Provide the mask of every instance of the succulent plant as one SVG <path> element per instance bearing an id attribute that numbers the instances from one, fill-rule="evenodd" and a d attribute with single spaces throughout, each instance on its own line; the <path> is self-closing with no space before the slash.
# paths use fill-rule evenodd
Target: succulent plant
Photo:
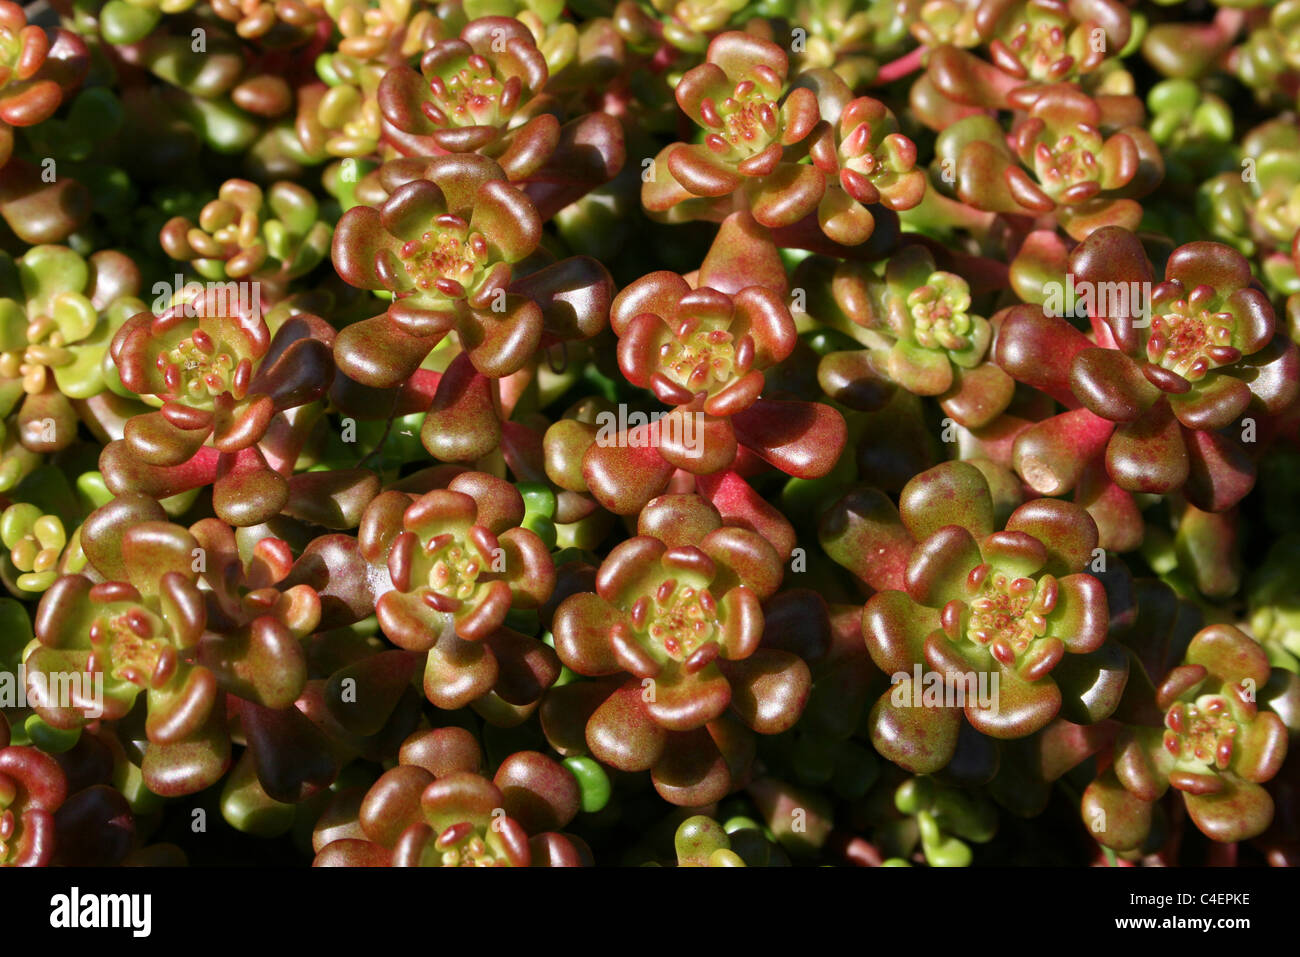
<path id="1" fill-rule="evenodd" d="M 1062 866 L 1292 865 L 1300 861 L 1300 630 L 1294 574 L 1300 458 L 1300 58 L 1300 0 L 897 0 L 55 0 L 43 11 L 0 0 L 0 624 L 0 864 L 67 866 Z"/>
<path id="2" fill-rule="evenodd" d="M 973 309 L 970 283 L 959 274 L 938 267 L 932 253 L 922 245 L 906 246 L 889 259 L 882 278 L 869 263 L 808 259 L 795 281 L 808 283 L 818 316 L 827 325 L 857 340 L 858 348 L 826 351 L 818 365 L 818 379 L 827 394 L 854 408 L 873 408 L 884 402 L 894 384 L 914 394 L 937 396 L 945 413 L 964 426 L 979 427 L 998 417 L 1011 401 L 1014 381 L 988 359 L 993 337 L 993 324 Z"/>
<path id="3" fill-rule="evenodd" d="M 1150 821 L 1150 804 L 1161 797 L 1170 786 L 1181 793 L 1191 820 L 1211 839 L 1223 842 L 1242 840 L 1262 833 L 1272 818 L 1273 802 L 1263 785 L 1280 770 L 1287 751 L 1287 730 L 1276 714 L 1262 709 L 1255 696 L 1267 681 L 1269 666 L 1261 647 L 1235 628 L 1216 625 L 1203 629 L 1191 641 L 1182 664 L 1172 670 L 1158 689 L 1155 702 L 1164 712 L 1164 727 L 1127 727 L 1116 743 L 1113 767 L 1089 787 L 1083 806 L 1084 817 L 1093 819 L 1097 840 L 1118 850 L 1129 850 L 1141 844 Z"/>
<path id="4" fill-rule="evenodd" d="M 925 45 L 926 71 L 912 87 L 910 100 L 920 120 L 935 129 L 943 129 L 954 120 L 988 109 L 1021 108 L 1042 89 L 1067 84 L 1084 95 L 1128 92 L 1132 82 L 1119 61 L 1134 36 L 1133 19 L 1125 6 L 1108 0 L 1068 3 L 1061 0 L 975 0 L 967 3 L 939 0 L 922 6 L 920 18 L 912 26 L 913 34 Z M 970 50 L 982 45 L 986 59 Z"/>
<path id="5" fill-rule="evenodd" d="M 787 357 L 795 342 L 795 325 L 785 305 L 776 293 L 759 285 L 744 288 L 731 297 L 708 287 L 693 289 L 677 274 L 661 273 L 646 276 L 622 290 L 612 306 L 611 325 L 619 340 L 619 366 L 629 383 L 649 389 L 668 406 L 686 406 L 703 399 L 703 412 L 721 418 L 752 406 L 765 384 L 764 370 Z"/>
<path id="6" fill-rule="evenodd" d="M 522 751 L 506 757 L 491 780 L 481 774 L 482 755 L 472 735 L 455 727 L 416 733 L 401 744 L 402 763 L 379 777 L 347 820 L 331 815 L 317 827 L 315 841 L 319 846 L 314 866 L 477 867 L 582 866 L 586 846 L 558 832 L 579 812 L 579 787 L 568 770 L 539 752 Z"/>
<path id="7" fill-rule="evenodd" d="M 682 821 L 673 835 L 673 846 L 677 867 L 725 867 L 778 866 L 787 863 L 756 821 L 738 816 L 721 823 L 706 815 L 694 815 Z"/>
<path id="8" fill-rule="evenodd" d="M 1290 105 L 1294 106 L 1295 87 L 1300 76 L 1300 50 L 1295 41 L 1295 30 L 1300 21 L 1300 6 L 1291 0 L 1284 0 L 1272 6 L 1266 23 L 1261 23 L 1250 31 L 1244 42 L 1232 53 L 1233 73 L 1262 99 L 1279 99 L 1285 103 L 1289 92 Z"/>
<path id="9" fill-rule="evenodd" d="M 0 866 L 43 866 L 52 863 L 55 851 L 55 815 L 67 797 L 67 784 L 64 774 L 53 758 L 33 747 L 7 745 L 0 749 L 0 798 L 3 802 L 3 809 L 0 813 L 0 830 L 4 831 L 0 843 Z"/>
<path id="10" fill-rule="evenodd" d="M 1135 235 L 1115 226 L 1098 230 L 1070 254 L 1070 274 L 1094 293 L 1089 312 L 1095 343 L 1062 318 L 1033 308 L 1017 307 L 1002 323 L 994 359 L 1020 381 L 1028 381 L 1074 408 L 1024 430 L 1015 441 L 1016 470 L 1040 493 L 1058 494 L 1073 489 L 1089 459 L 1104 454 L 1107 473 L 1120 489 L 1132 493 L 1184 491 L 1190 501 L 1207 510 L 1220 511 L 1237 503 L 1254 483 L 1255 467 L 1229 429 L 1247 410 L 1278 411 L 1291 403 L 1297 394 L 1296 347 L 1282 334 L 1276 334 L 1272 306 L 1252 285 L 1249 264 L 1238 252 L 1221 244 L 1200 242 L 1183 245 L 1168 255 L 1164 281 L 1154 285 L 1150 264 Z M 1055 355 L 1050 363 L 1041 361 L 1044 347 Z"/>
<path id="11" fill-rule="evenodd" d="M 1204 170 L 1211 169 L 1223 163 L 1223 149 L 1233 138 L 1233 115 L 1227 102 L 1216 94 L 1202 89 L 1193 81 L 1184 77 L 1166 79 L 1152 88 L 1147 97 L 1147 107 L 1151 115 L 1149 126 L 1152 137 L 1161 148 L 1165 157 L 1167 175 L 1172 178 L 1195 182 Z"/>
<path id="12" fill-rule="evenodd" d="M 1197 197 L 1197 211 L 1200 220 L 1213 236 L 1232 245 L 1248 256 L 1257 257 L 1258 270 L 1271 288 L 1289 295 L 1300 289 L 1291 255 L 1295 236 L 1300 232 L 1300 209 L 1290 176 L 1300 155 L 1300 141 L 1291 123 L 1269 121 L 1250 130 L 1243 139 L 1238 168 L 1218 174 L 1201 184 Z"/>
<path id="13" fill-rule="evenodd" d="M 60 573 L 81 571 L 84 567 L 84 557 L 79 540 L 79 524 L 97 503 L 98 491 L 81 492 L 93 483 L 90 477 L 79 478 L 76 493 L 59 469 L 48 464 L 37 468 L 12 487 L 10 504 L 0 513 L 0 538 L 8 552 L 0 571 L 7 587 L 17 598 L 32 600 L 51 585 Z"/>
<path id="14" fill-rule="evenodd" d="M 1246 594 L 1249 610 L 1249 633 L 1263 646 L 1272 666 L 1300 673 L 1300 621 L 1297 617 L 1297 601 L 1289 572 L 1290 558 L 1296 554 L 1298 545 L 1294 535 L 1280 537 L 1274 544 L 1248 584 Z"/>
<path id="15" fill-rule="evenodd" d="M 704 143 L 670 145 L 656 156 L 641 193 L 646 210 L 679 219 L 692 217 L 692 210 L 709 209 L 715 200 L 741 192 L 750 212 L 763 226 L 789 226 L 816 209 L 826 190 L 825 179 L 816 167 L 786 159 L 786 151 L 806 141 L 822 118 L 816 96 L 808 88 L 790 85 L 788 56 L 779 46 L 733 30 L 711 40 L 706 61 L 684 74 L 674 93 L 681 109 L 705 132 Z"/>
<path id="16" fill-rule="evenodd" d="M 1085 3 L 1031 2 L 1024 0 L 985 1 L 978 4 L 975 15 L 975 24 L 980 37 L 987 45 L 990 59 L 1002 71 L 1023 82 L 1050 83 L 1087 75 L 1097 70 L 1108 58 L 1120 53 L 1130 38 L 1130 15 L 1122 5 L 1106 0 Z"/>
<path id="17" fill-rule="evenodd" d="M 494 162 L 468 153 L 430 159 L 423 170 L 396 183 L 381 209 L 358 205 L 344 214 L 334 235 L 334 264 L 345 280 L 361 288 L 382 289 L 394 295 L 385 315 L 351 327 L 337 340 L 341 369 L 366 384 L 385 385 L 404 379 L 447 332 L 455 330 L 479 372 L 496 377 L 516 371 L 540 344 L 542 312 L 530 299 L 509 293 L 513 265 L 533 252 L 540 240 L 541 222 L 528 196 L 509 184 Z"/>
<path id="18" fill-rule="evenodd" d="M 41 245 L 29 249 L 21 258 L 0 260 L 4 298 L 0 298 L 0 336 L 0 381 L 4 381 L 5 415 L 16 409 L 20 440 L 31 451 L 50 452 L 67 447 L 76 436 L 77 416 L 71 401 L 88 399 L 103 391 L 115 379 L 108 344 L 129 317 L 144 307 L 137 297 L 141 283 L 139 270 L 128 256 L 106 249 L 86 259 L 65 246 Z"/>
<path id="19" fill-rule="evenodd" d="M 551 426 L 545 437 L 548 474 L 566 488 L 590 493 L 605 507 L 619 514 L 633 514 L 666 489 L 674 468 L 700 476 L 716 475 L 748 453 L 789 474 L 812 478 L 827 474 L 844 445 L 843 419 L 835 409 L 819 403 L 762 397 L 767 381 L 763 373 L 789 355 L 795 344 L 795 324 L 782 298 L 788 284 L 769 237 L 749 214 L 739 212 L 727 218 L 693 287 L 680 275 L 665 270 L 644 276 L 621 291 L 611 304 L 610 327 L 618 338 L 618 363 L 626 381 L 650 391 L 671 410 L 653 422 L 598 413 L 582 424 L 562 421 Z M 755 284 L 739 281 L 736 274 L 755 261 L 763 264 Z"/>
<path id="20" fill-rule="evenodd" d="M 293 183 L 278 182 L 265 193 L 256 184 L 243 180 L 229 180 L 221 186 L 217 199 L 203 206 L 197 225 L 180 216 L 167 221 L 160 238 L 163 248 L 171 258 L 192 263 L 198 274 L 212 281 L 229 279 L 259 281 L 271 286 L 307 274 L 326 257 L 332 233 L 328 224 L 319 220 L 317 203 L 310 193 Z"/>
<path id="21" fill-rule="evenodd" d="M 233 24 L 238 35 L 247 39 L 274 39 L 283 42 L 287 33 L 291 37 L 295 32 L 306 33 L 314 26 L 322 13 L 319 3 L 300 0 L 292 0 L 270 3 L 259 0 L 211 0 L 211 9 L 220 18 Z"/>
<path id="22" fill-rule="evenodd" d="M 651 770 L 657 789 L 669 801 L 690 806 L 716 799 L 734 788 L 744 773 L 727 752 L 738 732 L 746 728 L 768 735 L 786 730 L 798 716 L 811 684 L 807 666 L 796 654 L 764 645 L 763 603 L 780 585 L 779 559 L 769 543 L 755 533 L 720 525 L 714 511 L 701 503 L 691 524 L 665 525 L 659 537 L 643 534 L 616 547 L 599 567 L 594 591 L 572 594 L 557 607 L 552 627 L 561 661 L 576 673 L 595 677 L 618 676 L 622 680 L 591 685 L 594 708 L 585 726 L 585 746 L 601 761 L 624 771 Z M 711 737 L 718 755 L 707 759 L 694 754 Z M 554 694 L 564 694 L 586 694 L 586 685 L 569 685 Z M 665 511 L 681 512 L 665 501 Z"/>
<path id="23" fill-rule="evenodd" d="M 534 706 L 543 690 L 559 676 L 553 653 L 534 638 L 505 626 L 511 608 L 534 609 L 549 599 L 555 584 L 555 567 L 546 546 L 535 532 L 520 526 L 525 514 L 524 499 L 510 484 L 486 474 L 462 471 L 445 485 L 417 497 L 398 491 L 383 492 L 365 509 L 358 535 L 361 556 L 387 573 L 375 587 L 375 613 L 386 636 L 398 646 L 427 655 L 424 677 L 425 694 L 431 702 L 450 711 L 489 696 L 512 707 Z"/>
<path id="24" fill-rule="evenodd" d="M 198 546 L 188 531 L 164 521 L 152 521 L 100 537 L 100 561 L 95 570 L 115 576 L 96 583 L 83 574 L 62 576 L 43 595 L 34 630 L 40 645 L 27 658 L 31 700 L 37 713 L 52 727 L 70 729 L 82 726 L 88 720 L 124 718 L 143 691 L 149 703 L 146 727 L 151 743 L 143 774 L 154 793 L 191 793 L 214 783 L 225 771 L 231 756 L 216 679 L 211 671 L 190 659 L 205 630 L 206 610 L 193 567 Z M 66 705 L 59 700 L 60 677 L 71 681 Z"/>
<path id="25" fill-rule="evenodd" d="M 322 7 L 339 31 L 338 53 L 345 57 L 363 61 L 380 61 L 390 56 L 395 49 L 405 56 L 414 55 L 422 44 L 442 29 L 445 21 L 439 14 L 444 12 L 423 7 L 408 0 L 385 0 L 373 5 L 355 0 L 326 0 Z"/>
<path id="26" fill-rule="evenodd" d="M 545 89 L 549 76 L 548 65 L 529 28 L 513 17 L 481 17 L 466 24 L 458 36 L 441 40 L 422 52 L 419 73 L 405 66 L 395 66 L 386 73 L 378 91 L 378 102 L 392 136 L 407 155 L 428 155 L 438 153 L 477 153 L 496 160 L 511 180 L 524 179 L 537 171 L 550 157 L 560 143 L 560 121 L 548 110 Z"/>
<path id="27" fill-rule="evenodd" d="M 377 91 L 385 72 L 382 64 L 358 59 L 340 53 L 318 63 L 318 68 L 330 89 L 322 92 L 314 111 L 309 110 L 298 130 L 300 140 L 307 140 L 314 146 L 318 137 L 327 154 L 354 159 L 362 159 L 378 152 L 382 133 L 382 116 L 379 110 Z"/>
<path id="28" fill-rule="evenodd" d="M 28 22 L 27 13 L 21 5 L 6 0 L 0 7 L 0 151 L 0 167 L 8 162 L 13 150 L 14 128 L 31 127 L 51 117 L 64 99 L 72 93 L 84 77 L 89 65 L 87 46 L 74 32 L 60 28 L 50 30 Z"/>
<path id="29" fill-rule="evenodd" d="M 986 844 L 995 834 L 997 819 L 993 804 L 977 795 L 938 785 L 930 777 L 912 777 L 899 785 L 893 797 L 896 810 L 914 820 L 920 851 L 926 863 L 936 867 L 968 867 L 973 855 L 969 843 Z M 895 857 L 894 862 L 905 863 L 903 857 Z M 899 849 L 906 856 L 906 847 Z"/>
<path id="30" fill-rule="evenodd" d="M 1141 221 L 1142 208 L 1136 200 L 1156 185 L 1163 172 L 1159 149 L 1141 126 L 1123 124 L 1123 109 L 1111 99 L 1093 99 L 1072 85 L 1056 83 L 1019 93 L 1017 103 L 1025 112 L 1005 139 L 997 122 L 985 115 L 972 115 L 944 128 L 936 145 L 936 160 L 962 200 L 983 211 L 1029 216 L 1052 215 L 1066 232 L 1080 241 L 1102 226 L 1115 225 L 1134 230 Z"/>
<path id="31" fill-rule="evenodd" d="M 1097 527 L 1079 505 L 1041 498 L 1022 504 L 998 530 L 988 484 L 980 471 L 967 463 L 946 463 L 918 475 L 903 489 L 897 509 L 873 489 L 850 493 L 821 517 L 822 541 L 831 556 L 878 589 L 862 610 L 862 632 L 873 660 L 893 683 L 873 707 L 868 725 L 876 749 L 915 774 L 939 771 L 952 759 L 963 716 L 975 730 L 998 739 L 1015 739 L 1040 730 L 1064 708 L 1079 721 L 1101 721 L 1116 707 L 1127 671 L 1102 649 L 1108 630 L 1107 598 L 1100 582 L 1084 570 L 1095 558 Z M 1055 674 L 1067 655 L 1094 656 L 1102 668 L 1062 668 L 1059 682 Z"/>

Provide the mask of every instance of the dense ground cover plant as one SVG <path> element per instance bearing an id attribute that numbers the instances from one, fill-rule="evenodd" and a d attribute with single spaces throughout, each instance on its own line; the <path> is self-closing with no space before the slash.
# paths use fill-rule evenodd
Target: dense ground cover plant
<path id="1" fill-rule="evenodd" d="M 0 611 L 0 865 L 295 862 L 304 866 L 874 866 L 1291 864 L 1300 859 L 1300 589 L 1294 578 L 1300 431 L 1300 4 L 1099 0 L 617 0 L 57 0 L 41 19 L 0 0 Z M 188 826 L 200 807 L 221 817 L 202 832 Z"/>

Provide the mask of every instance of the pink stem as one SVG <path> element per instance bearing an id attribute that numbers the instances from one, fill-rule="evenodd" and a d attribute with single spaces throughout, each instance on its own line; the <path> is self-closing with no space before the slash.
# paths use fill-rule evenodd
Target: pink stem
<path id="1" fill-rule="evenodd" d="M 827 843 L 830 850 L 855 866 L 864 867 L 879 867 L 883 862 L 883 855 L 877 847 L 862 837 L 843 831 L 835 831 L 830 835 Z"/>
<path id="2" fill-rule="evenodd" d="M 886 85 L 896 80 L 909 75 L 922 67 L 924 54 L 928 50 L 923 45 L 881 67 L 876 76 L 876 85 Z"/>
<path id="3" fill-rule="evenodd" d="M 655 74 L 659 74 L 665 72 L 676 59 L 678 54 L 676 49 L 665 42 L 662 46 L 657 49 L 650 62 L 650 71 Z"/>
<path id="4" fill-rule="evenodd" d="M 1232 41 L 1237 35 L 1245 21 L 1245 10 L 1228 7 L 1220 7 L 1213 20 L 1214 30 L 1228 42 Z"/>

